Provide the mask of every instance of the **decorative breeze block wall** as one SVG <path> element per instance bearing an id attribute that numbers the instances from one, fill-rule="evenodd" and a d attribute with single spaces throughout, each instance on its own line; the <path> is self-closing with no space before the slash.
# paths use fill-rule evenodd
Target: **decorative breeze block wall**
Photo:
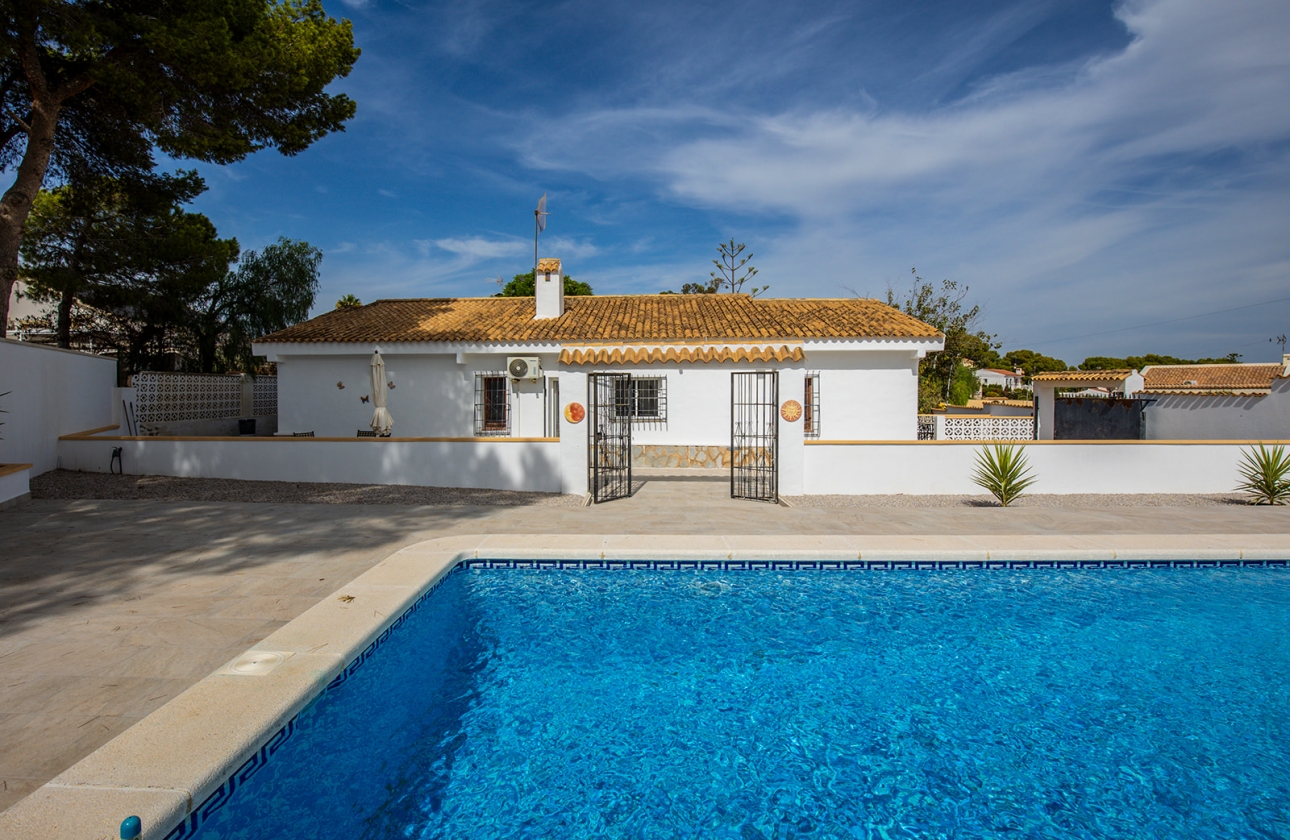
<path id="1" fill-rule="evenodd" d="M 141 424 L 238 417 L 242 415 L 242 376 L 238 374 L 199 374 L 144 371 L 134 375 L 136 421 Z M 253 412 L 256 416 L 277 414 L 277 376 L 260 376 L 253 381 Z"/>

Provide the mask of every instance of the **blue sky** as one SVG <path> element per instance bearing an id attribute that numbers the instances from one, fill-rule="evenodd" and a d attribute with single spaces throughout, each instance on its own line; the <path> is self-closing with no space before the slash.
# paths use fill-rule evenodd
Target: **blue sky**
<path id="1" fill-rule="evenodd" d="M 926 279 L 964 283 L 1007 349 L 1026 346 L 1077 363 L 1087 355 L 1159 352 L 1185 356 L 1243 353 L 1247 362 L 1280 358 L 1269 338 L 1290 330 L 1290 24 L 1286 0 L 1036 0 L 684 3 L 330 1 L 329 13 L 351 19 L 363 55 L 351 76 L 335 85 L 359 103 L 350 127 L 293 159 L 267 151 L 229 167 L 201 167 L 211 189 L 196 206 L 249 249 L 283 236 L 307 240 L 325 251 L 320 310 L 347 292 L 363 298 L 486 295 L 496 290 L 486 280 L 532 267 L 532 208 L 544 191 L 552 214 L 541 250 L 601 293 L 651 293 L 707 277 L 718 240 L 746 241 L 773 296 L 879 296 L 906 283 L 912 266 Z"/>

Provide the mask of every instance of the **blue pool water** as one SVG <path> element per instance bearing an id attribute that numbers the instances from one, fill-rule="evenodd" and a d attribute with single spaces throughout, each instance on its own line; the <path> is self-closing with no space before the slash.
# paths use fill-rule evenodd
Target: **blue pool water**
<path id="1" fill-rule="evenodd" d="M 291 737 L 198 831 L 203 840 L 314 838 L 710 837 L 715 838 L 1284 838 L 1290 835 L 1290 575 L 1287 569 L 862 572 L 720 572 L 468 570 L 456 572 L 348 679 L 298 719 Z"/>

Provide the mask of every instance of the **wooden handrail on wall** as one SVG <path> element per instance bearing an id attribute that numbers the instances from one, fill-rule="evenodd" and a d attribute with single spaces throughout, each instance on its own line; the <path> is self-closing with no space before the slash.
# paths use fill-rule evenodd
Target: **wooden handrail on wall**
<path id="1" fill-rule="evenodd" d="M 507 443 L 559 442 L 560 438 L 548 437 L 386 437 L 363 438 L 351 437 L 313 437 L 271 436 L 106 436 L 98 433 L 119 428 L 118 425 L 58 437 L 60 441 L 199 441 L 228 442 L 232 441 L 287 442 L 303 443 L 320 442 L 379 443 L 402 442 L 414 442 Z"/>

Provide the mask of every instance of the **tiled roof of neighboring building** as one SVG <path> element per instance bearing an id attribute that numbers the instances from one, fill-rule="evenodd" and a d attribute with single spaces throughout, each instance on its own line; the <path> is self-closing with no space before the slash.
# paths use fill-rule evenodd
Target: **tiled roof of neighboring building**
<path id="1" fill-rule="evenodd" d="M 1116 369 L 1114 370 L 1094 370 L 1086 371 L 1080 370 L 1052 371 L 1036 373 L 1032 377 L 1032 381 L 1039 382 L 1059 381 L 1064 382 L 1117 382 L 1125 380 L 1134 372 L 1130 369 Z"/>
<path id="2" fill-rule="evenodd" d="M 1159 365 L 1146 367 L 1143 371 L 1144 381 L 1143 393 L 1168 394 L 1223 395 L 1268 393 L 1275 379 L 1285 376 L 1285 367 L 1279 363 L 1264 364 Z"/>
<path id="3" fill-rule="evenodd" d="M 873 299 L 761 299 L 742 294 L 688 295 L 566 296 L 564 314 L 557 318 L 536 320 L 534 297 L 381 300 L 367 305 L 333 311 L 259 339 L 263 343 L 360 342 L 510 342 L 533 343 L 659 341 L 703 341 L 908 338 L 935 340 L 943 337 L 934 327 Z"/>

